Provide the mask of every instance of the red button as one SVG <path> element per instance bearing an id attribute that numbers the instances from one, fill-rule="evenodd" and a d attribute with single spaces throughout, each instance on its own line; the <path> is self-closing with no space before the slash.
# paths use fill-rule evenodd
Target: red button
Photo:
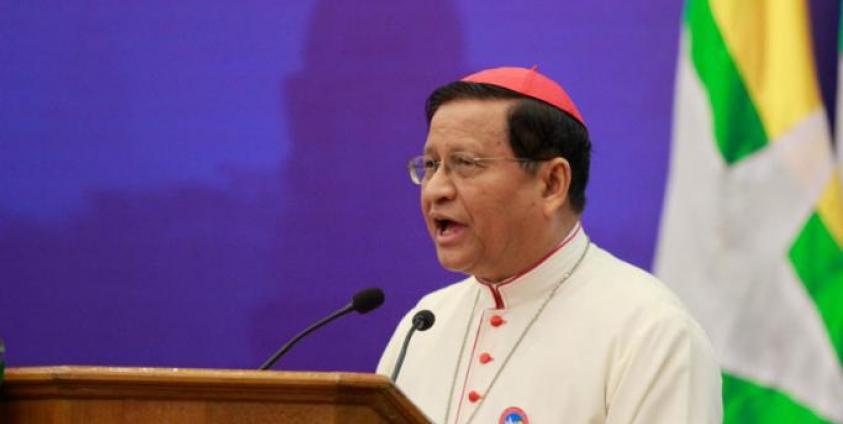
<path id="1" fill-rule="evenodd" d="M 469 401 L 473 403 L 478 401 L 481 397 L 481 396 L 478 392 L 474 391 L 470 391 L 472 392 L 469 392 L 468 397 Z"/>
<path id="2" fill-rule="evenodd" d="M 495 327 L 497 327 L 505 323 L 504 319 L 498 315 L 493 315 L 490 319 L 490 324 Z"/>
<path id="3" fill-rule="evenodd" d="M 481 364 L 485 364 L 493 360 L 492 356 L 488 353 L 483 352 L 479 357 L 479 360 Z"/>

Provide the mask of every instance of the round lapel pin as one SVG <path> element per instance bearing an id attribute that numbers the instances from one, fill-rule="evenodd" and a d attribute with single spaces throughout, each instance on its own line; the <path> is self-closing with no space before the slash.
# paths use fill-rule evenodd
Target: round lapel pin
<path id="1" fill-rule="evenodd" d="M 526 414 L 522 408 L 516 407 L 509 407 L 504 410 L 499 419 L 499 424 L 530 424 Z"/>

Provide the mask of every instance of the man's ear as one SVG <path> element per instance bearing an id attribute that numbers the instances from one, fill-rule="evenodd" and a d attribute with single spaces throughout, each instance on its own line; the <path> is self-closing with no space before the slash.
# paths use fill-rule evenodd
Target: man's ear
<path id="1" fill-rule="evenodd" d="M 547 216 L 555 216 L 568 202 L 568 190 L 571 184 L 571 168 L 569 162 L 565 159 L 561 157 L 556 157 L 543 163 L 539 171 L 539 176 L 543 183 L 543 191 L 542 195 L 544 203 L 544 211 Z"/>

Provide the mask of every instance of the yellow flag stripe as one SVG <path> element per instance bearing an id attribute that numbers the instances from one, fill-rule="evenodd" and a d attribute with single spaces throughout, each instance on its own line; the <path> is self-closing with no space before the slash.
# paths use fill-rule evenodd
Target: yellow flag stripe
<path id="1" fill-rule="evenodd" d="M 839 248 L 843 249 L 843 186 L 836 174 L 831 176 L 829 181 L 826 185 L 817 207 L 818 214 L 829 232 L 837 244 Z"/>
<path id="2" fill-rule="evenodd" d="M 712 12 L 730 52 L 747 86 L 749 94 L 757 108 L 769 140 L 773 143 L 784 132 L 791 128 L 821 105 L 813 58 L 806 2 L 801 0 L 710 0 Z"/>

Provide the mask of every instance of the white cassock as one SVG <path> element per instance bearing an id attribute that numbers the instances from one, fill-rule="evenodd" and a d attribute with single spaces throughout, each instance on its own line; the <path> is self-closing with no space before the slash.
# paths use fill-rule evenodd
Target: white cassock
<path id="1" fill-rule="evenodd" d="M 682 423 L 721 423 L 722 417 L 720 370 L 706 334 L 674 295 L 652 275 L 618 259 L 593 244 L 577 224 L 560 248 L 532 269 L 510 281 L 494 286 L 482 284 L 474 276 L 425 296 L 401 321 L 380 360 L 378 373 L 390 376 L 413 315 L 424 308 L 436 314 L 434 327 L 414 335 L 396 385 L 435 423 L 547 423 L 677 424 Z"/>

